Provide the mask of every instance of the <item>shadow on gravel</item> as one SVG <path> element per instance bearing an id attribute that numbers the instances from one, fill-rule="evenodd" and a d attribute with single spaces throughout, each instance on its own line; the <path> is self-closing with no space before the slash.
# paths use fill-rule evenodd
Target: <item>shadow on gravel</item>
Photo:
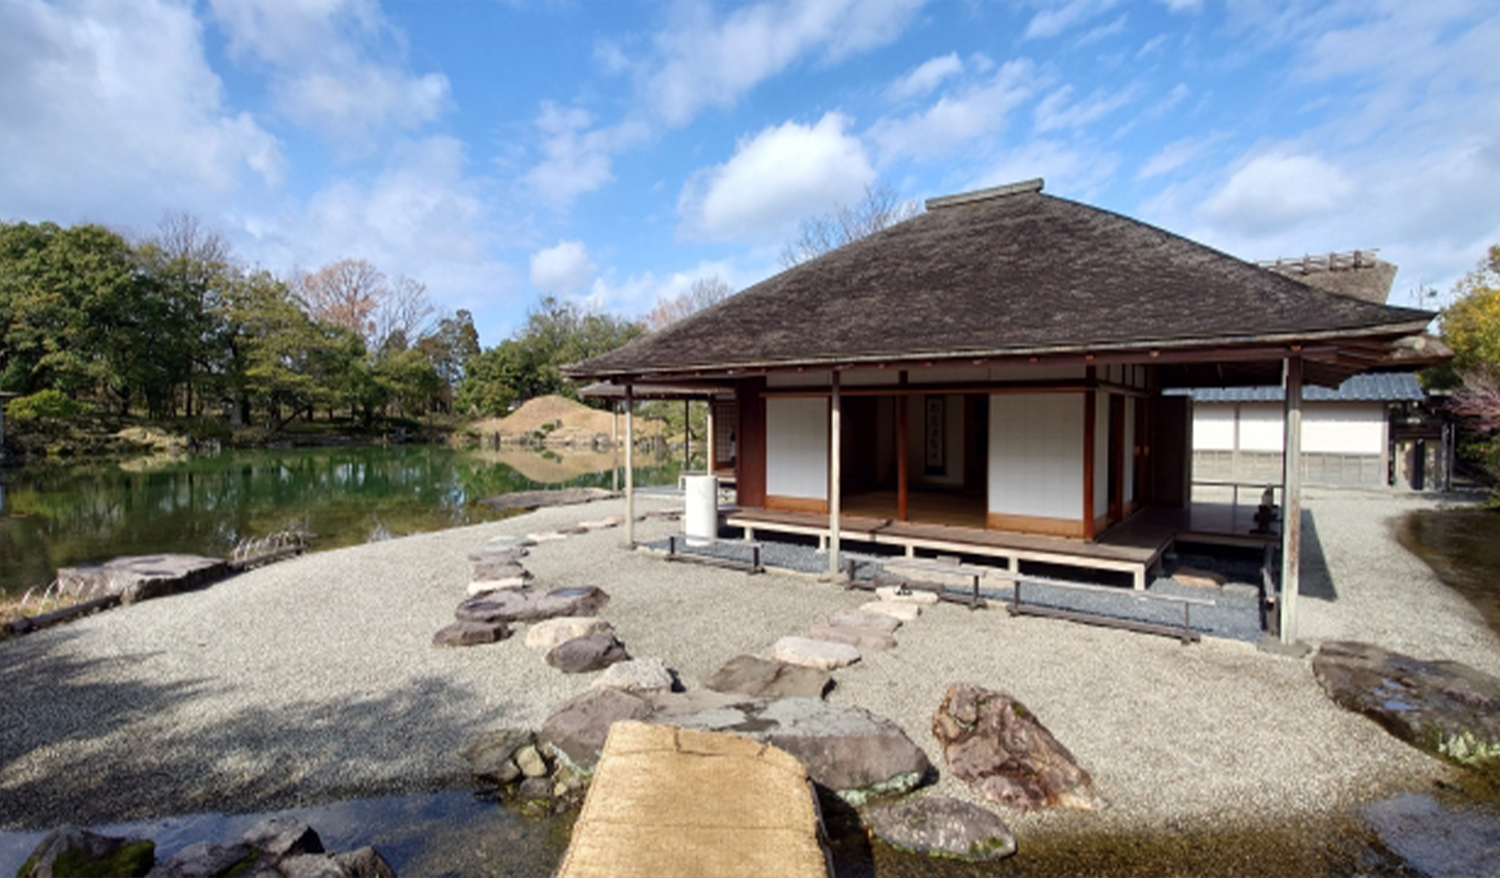
<path id="1" fill-rule="evenodd" d="M 467 787 L 468 767 L 454 752 L 465 733 L 500 716 L 478 715 L 470 689 L 434 677 L 359 698 L 295 701 L 274 709 L 257 706 L 234 710 L 207 725 L 173 729 L 170 713 L 207 692 L 207 680 L 156 687 L 144 683 L 100 684 L 86 679 L 96 663 L 82 663 L 62 654 L 65 638 L 40 649 L 16 643 L 0 646 L 0 691 L 5 693 L 6 709 L 0 716 L 0 827 L 46 829 L 63 822 L 94 824 L 210 810 L 234 812 L 274 810 L 357 797 Z M 436 776 L 420 759 L 435 748 L 454 754 Z M 115 661 L 130 662 L 143 657 L 122 656 Z"/>
<path id="2" fill-rule="evenodd" d="M 1335 603 L 1339 597 L 1325 557 L 1314 514 L 1305 508 L 1302 512 L 1302 538 L 1299 595 Z"/>

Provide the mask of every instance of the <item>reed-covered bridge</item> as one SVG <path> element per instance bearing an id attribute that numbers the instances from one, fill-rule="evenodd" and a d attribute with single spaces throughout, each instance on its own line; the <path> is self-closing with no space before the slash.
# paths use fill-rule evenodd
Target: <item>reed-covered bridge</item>
<path id="1" fill-rule="evenodd" d="M 1251 540 L 1249 515 L 1191 503 L 1190 400 L 1162 394 L 1168 388 L 1283 385 L 1288 460 L 1298 455 L 1303 384 L 1331 387 L 1388 359 L 1397 340 L 1422 332 L 1434 315 L 1328 292 L 1120 214 L 1043 193 L 1042 180 L 930 200 L 919 216 L 774 276 L 651 336 L 564 370 L 570 377 L 618 384 L 628 401 L 640 384 L 734 388 L 738 511 L 729 521 L 757 531 L 814 534 L 828 544 L 830 569 L 838 570 L 841 538 L 991 556 L 1130 571 L 1138 584 L 1172 540 L 1186 534 Z M 1295 464 L 1284 477 L 1282 638 L 1295 639 L 1300 492 Z"/>

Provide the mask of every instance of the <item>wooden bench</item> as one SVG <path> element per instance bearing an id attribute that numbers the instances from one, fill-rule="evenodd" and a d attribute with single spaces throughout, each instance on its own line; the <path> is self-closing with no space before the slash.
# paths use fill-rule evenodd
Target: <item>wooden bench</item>
<path id="1" fill-rule="evenodd" d="M 742 569 L 751 574 L 763 573 L 765 569 L 762 563 L 762 545 L 758 542 L 742 540 L 724 540 L 695 537 L 691 538 L 693 543 L 715 547 L 724 546 L 748 548 L 750 552 L 750 560 L 746 562 L 714 555 L 692 554 L 679 550 L 679 540 L 683 541 L 681 549 L 694 548 L 685 534 L 670 534 L 668 538 L 668 550 L 666 560 L 694 563 L 737 569 Z"/>

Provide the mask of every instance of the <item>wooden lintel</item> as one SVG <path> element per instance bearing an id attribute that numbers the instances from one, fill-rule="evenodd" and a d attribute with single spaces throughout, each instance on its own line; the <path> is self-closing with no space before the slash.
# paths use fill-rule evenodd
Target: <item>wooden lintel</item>
<path id="1" fill-rule="evenodd" d="M 846 396 L 892 396 L 981 394 L 990 395 L 1052 393 L 1080 393 L 1088 389 L 1083 382 L 1075 381 L 1064 382 L 1034 381 L 1030 382 L 987 382 L 922 385 L 915 384 L 870 386 L 841 386 L 841 395 Z M 808 398 L 829 397 L 831 393 L 830 387 L 818 388 L 793 388 L 769 389 L 763 394 L 769 398 Z"/>

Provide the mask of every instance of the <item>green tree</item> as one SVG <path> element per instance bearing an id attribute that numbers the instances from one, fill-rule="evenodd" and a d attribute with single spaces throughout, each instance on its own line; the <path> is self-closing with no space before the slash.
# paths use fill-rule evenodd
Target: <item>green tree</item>
<path id="1" fill-rule="evenodd" d="M 1444 341 L 1454 352 L 1453 368 L 1459 375 L 1476 368 L 1500 371 L 1500 244 L 1491 247 L 1485 259 L 1455 286 L 1455 300 L 1442 312 L 1442 334 Z"/>

